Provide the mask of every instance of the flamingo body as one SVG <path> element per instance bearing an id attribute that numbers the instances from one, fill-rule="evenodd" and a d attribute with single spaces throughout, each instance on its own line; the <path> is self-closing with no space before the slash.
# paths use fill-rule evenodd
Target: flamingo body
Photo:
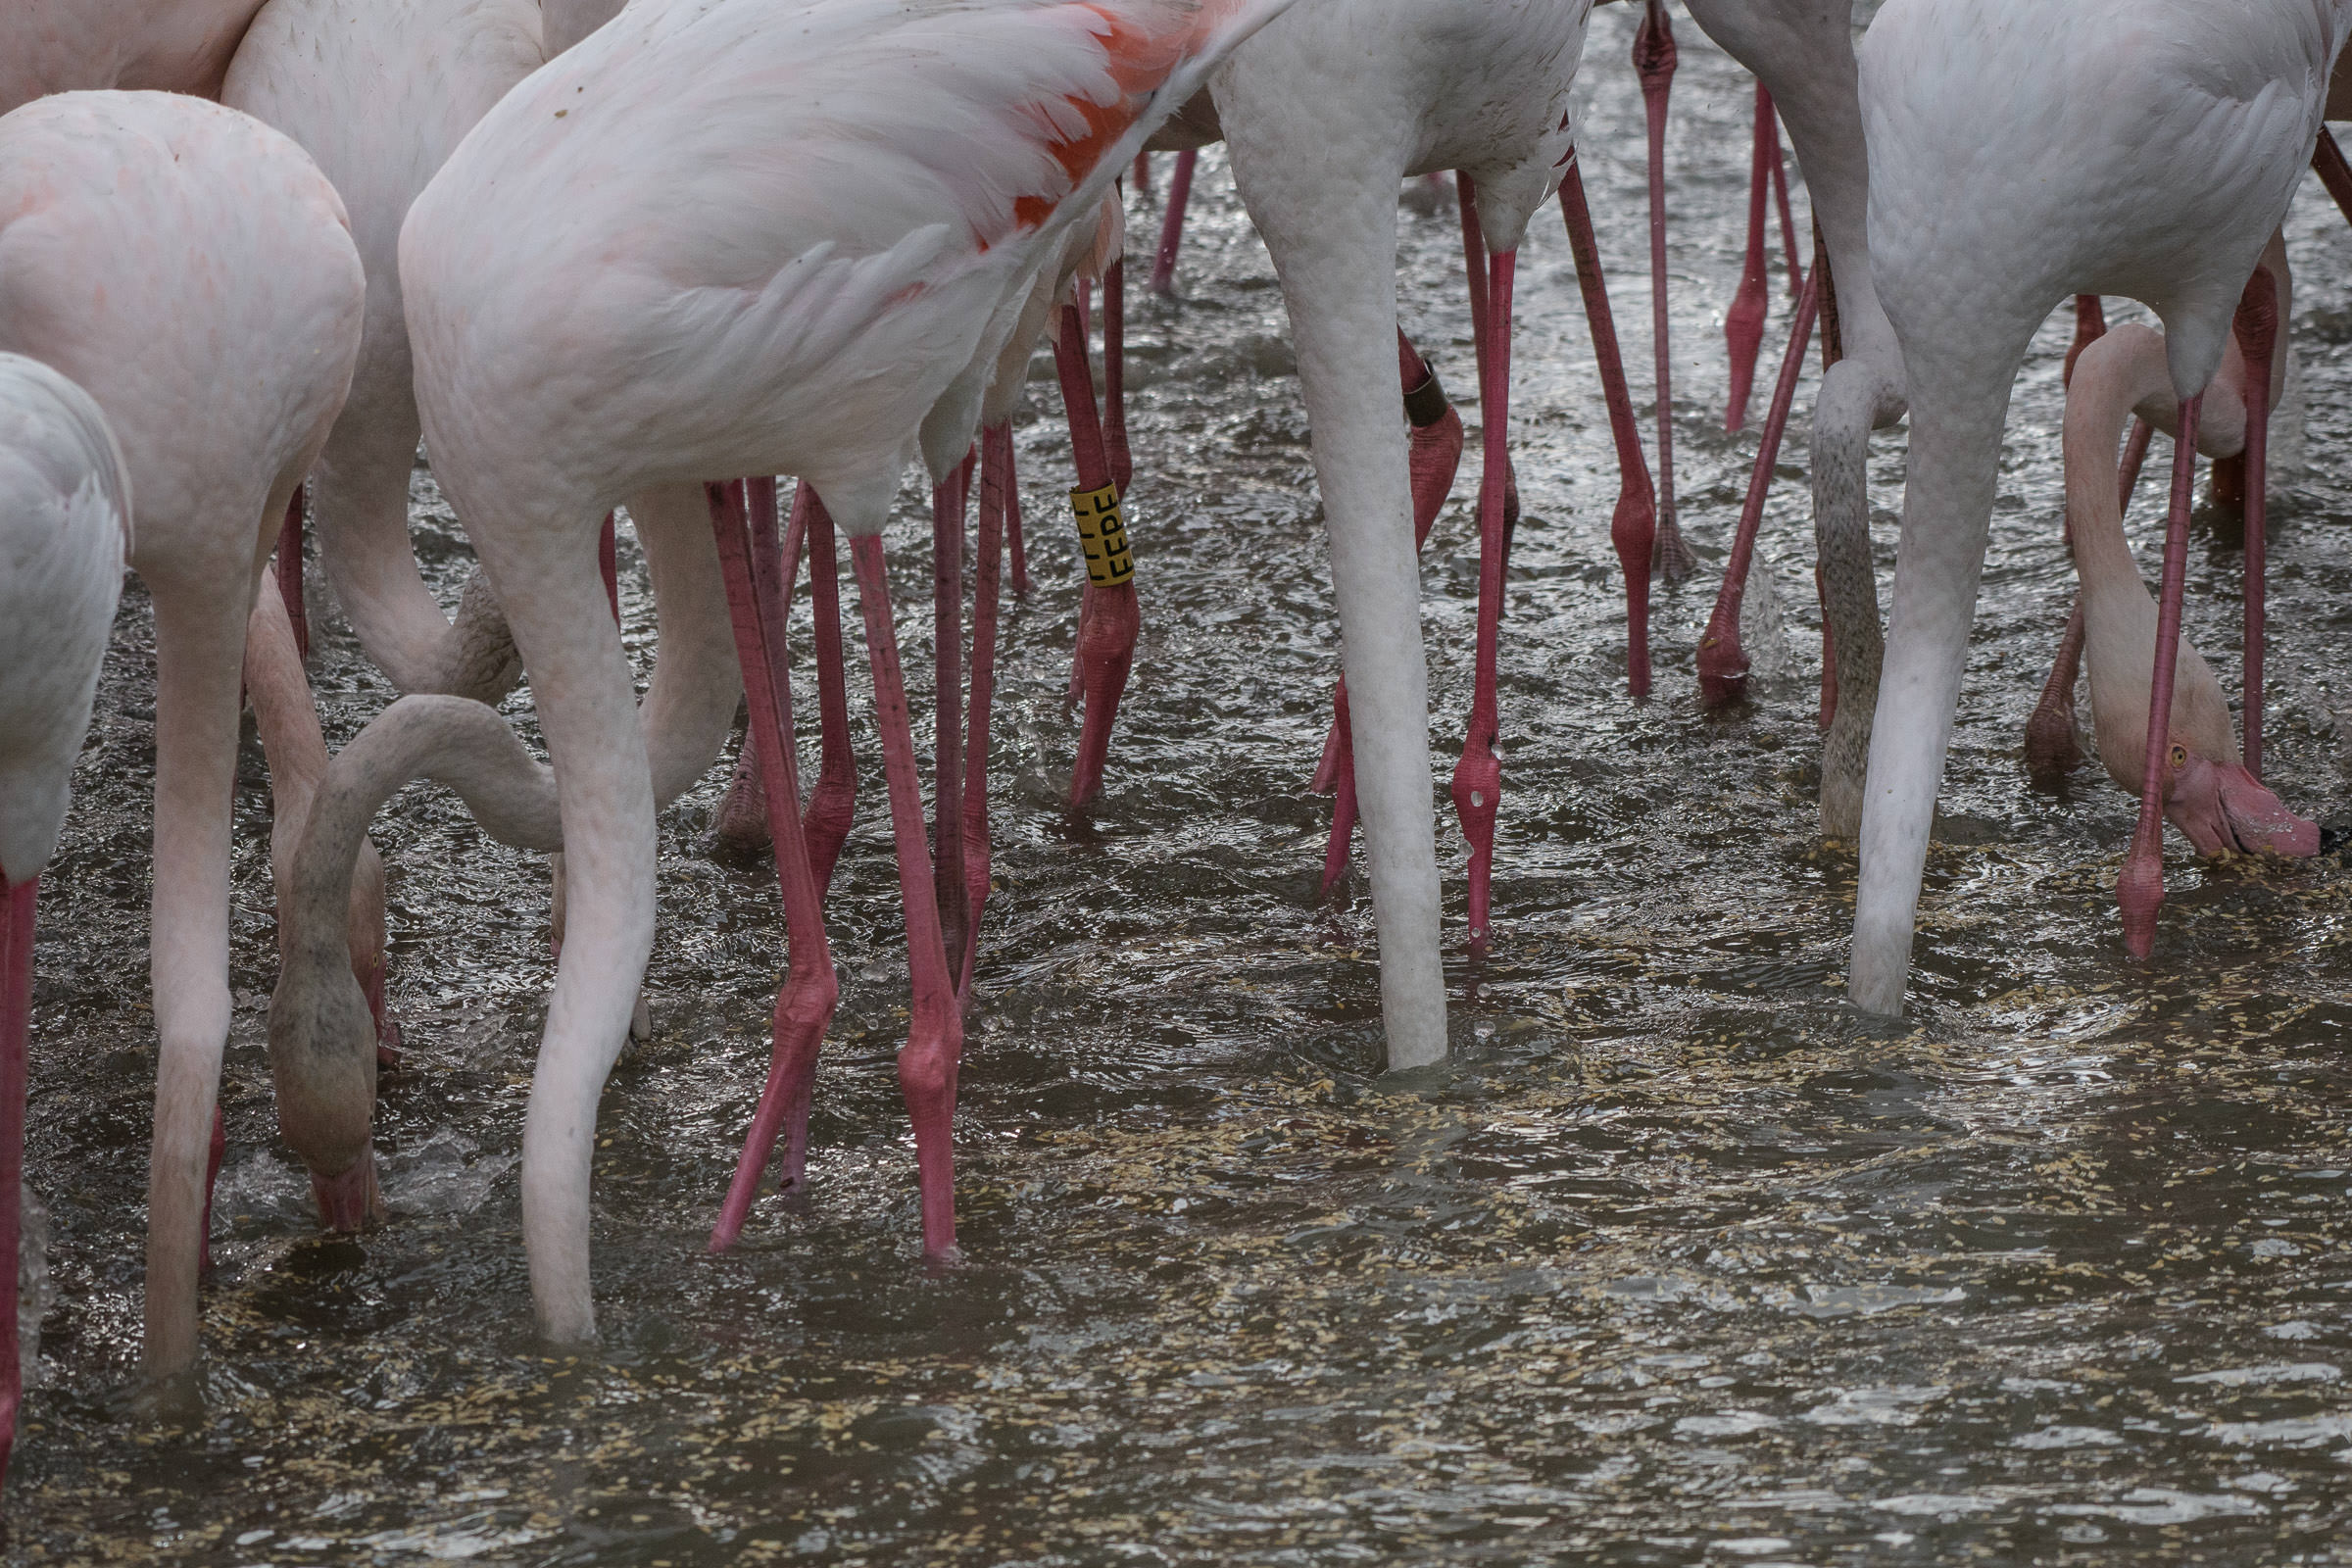
<path id="1" fill-rule="evenodd" d="M 166 93 L 85 92 L 46 97 L 0 119 L 0 347 L 44 361 L 81 384 L 104 410 L 123 452 L 136 512 L 129 559 L 154 597 L 158 673 L 155 858 L 151 966 L 160 1055 L 150 1200 L 146 1361 L 151 1372 L 175 1375 L 191 1367 L 196 1353 L 196 1290 L 218 1073 L 229 1020 L 227 947 L 229 835 L 246 617 L 290 497 L 315 459 L 347 390 L 361 328 L 364 280 L 338 197 L 317 167 L 292 141 L 246 116 L 192 97 Z"/>
<path id="2" fill-rule="evenodd" d="M 591 1336 L 587 1193 L 596 1099 L 623 1041 L 652 935 L 655 792 L 617 631 L 602 610 L 594 548 L 601 513 L 630 491 L 736 473 L 794 473 L 812 484 L 847 534 L 867 595 L 881 592 L 878 536 L 904 468 L 919 453 L 940 481 L 969 450 L 991 372 L 1069 223 L 1088 218 L 1151 130 L 1285 0 L 998 0 L 997 4 L 641 0 L 522 83 L 489 113 L 415 202 L 401 239 L 401 270 L 426 447 L 496 585 L 530 676 L 555 773 L 567 883 L 567 930 L 524 1134 L 523 1204 L 538 1321 L 558 1341 Z M 893 808 L 915 963 L 920 1060 L 900 1062 L 910 1103 L 952 1104 L 959 1038 L 935 915 L 908 858 L 921 839 L 908 754 L 891 756 Z M 886 610 L 870 599 L 864 611 L 887 744 L 904 725 Z M 933 1161 L 945 1153 L 946 1120 L 918 1125 L 928 1247 L 953 1247 Z M 707 685 L 731 710 L 738 686 L 714 673 Z"/>
<path id="3" fill-rule="evenodd" d="M 1955 707 L 1988 531 L 2009 390 L 2034 329 L 2070 294 L 2137 297 L 2162 317 L 2171 389 L 2186 410 L 2220 368 L 2240 293 L 2308 164 L 2332 65 L 2352 17 L 2345 0 L 2089 0 L 2058 8 L 2020 0 L 1888 0 L 1862 44 L 1859 84 L 1870 156 L 1868 236 L 1879 294 L 1902 344 L 1913 421 L 1901 552 L 1866 783 L 1851 998 L 1868 1011 L 1899 1012 L 1934 804 Z"/>

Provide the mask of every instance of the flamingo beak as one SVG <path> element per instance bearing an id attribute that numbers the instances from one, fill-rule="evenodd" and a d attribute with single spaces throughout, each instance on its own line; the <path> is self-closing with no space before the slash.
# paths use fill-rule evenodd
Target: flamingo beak
<path id="1" fill-rule="evenodd" d="M 324 1228 L 340 1233 L 355 1234 L 386 1217 L 370 1145 L 345 1172 L 330 1177 L 312 1172 L 313 1191 Z"/>
<path id="2" fill-rule="evenodd" d="M 2166 801 L 2166 816 L 2188 837 L 2201 857 L 2233 853 L 2267 853 L 2293 858 L 2310 858 L 2321 851 L 2318 825 L 2296 815 L 2238 761 L 2219 762 L 2193 754 L 2176 773 Z"/>

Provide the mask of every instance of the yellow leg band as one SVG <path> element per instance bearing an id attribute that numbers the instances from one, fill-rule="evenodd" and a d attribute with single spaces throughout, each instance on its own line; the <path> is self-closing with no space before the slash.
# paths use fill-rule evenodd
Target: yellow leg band
<path id="1" fill-rule="evenodd" d="M 1115 587 L 1132 579 L 1133 567 L 1115 485 L 1107 485 L 1096 491 L 1071 490 L 1071 504 L 1087 564 L 1090 582 L 1099 587 Z"/>

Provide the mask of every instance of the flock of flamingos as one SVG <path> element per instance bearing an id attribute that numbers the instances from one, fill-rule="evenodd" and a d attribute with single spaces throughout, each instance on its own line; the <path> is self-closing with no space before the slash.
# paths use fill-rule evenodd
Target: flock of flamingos
<path id="1" fill-rule="evenodd" d="M 1556 195 L 1572 238 L 1624 475 L 1612 535 L 1627 573 L 1630 685 L 1646 691 L 1648 579 L 1690 568 L 1674 520 L 1669 389 L 1657 387 L 1653 482 L 1591 241 L 1569 106 L 1592 0 L 18 0 L 0 19 L 0 1256 L 17 1253 L 34 892 L 61 826 L 126 564 L 152 595 L 157 662 L 152 987 L 160 1045 L 149 1200 L 144 1366 L 166 1383 L 194 1368 L 228 992 L 230 802 L 242 707 L 254 707 L 272 773 L 280 975 L 268 1025 L 280 1123 L 335 1228 L 380 1213 L 369 1140 L 382 1021 L 382 870 L 366 834 L 378 808 L 419 776 L 458 791 L 492 838 L 560 856 L 562 951 L 523 1134 L 522 1208 L 538 1326 L 559 1343 L 593 1338 L 588 1203 L 598 1097 L 630 1033 L 654 930 L 656 811 L 710 768 L 748 699 L 728 830 L 772 838 L 789 940 L 769 1075 L 712 1246 L 737 1236 L 780 1143 L 787 1185 L 802 1181 L 813 1064 L 837 997 L 822 902 L 851 809 L 836 534 L 858 585 L 907 932 L 913 1009 L 899 1072 L 916 1135 L 926 1252 L 954 1252 L 951 1117 L 989 869 L 987 760 L 1001 560 L 1023 571 L 1009 422 L 1035 348 L 1053 341 L 1073 437 L 1073 514 L 1090 571 L 1072 689 L 1087 709 L 1072 802 L 1098 787 L 1140 616 L 1118 496 L 1129 475 L 1118 364 L 1123 236 L 1116 183 L 1147 156 L 1193 149 L 1221 138 L 1289 305 L 1346 647 L 1321 781 L 1336 793 L 1331 870 L 1363 829 L 1392 1066 L 1445 1054 L 1440 889 L 1416 550 L 1452 479 L 1462 426 L 1396 317 L 1398 182 L 1450 170 L 1460 192 L 1484 426 L 1477 693 L 1452 793 L 1470 845 L 1470 941 L 1482 942 L 1500 793 L 1494 650 L 1514 491 L 1506 442 L 1514 255 L 1529 222 Z M 1786 123 L 1815 211 L 1814 246 L 1725 592 L 1699 657 L 1709 694 L 1740 689 L 1739 582 L 1816 318 L 1827 361 L 1809 439 L 1826 628 L 1822 828 L 1862 854 L 1848 997 L 1864 1010 L 1899 1012 L 1932 817 L 1985 549 L 2007 399 L 2034 331 L 2072 296 L 2080 315 L 2063 443 L 2080 604 L 2027 747 L 2039 767 L 2076 763 L 2075 665 L 2087 662 L 2098 757 L 2142 811 L 2119 883 L 2126 946 L 2145 956 L 2158 913 L 2167 819 L 2200 852 L 2317 853 L 2319 833 L 2260 784 L 2262 466 L 2290 287 L 2278 230 L 2306 167 L 2352 195 L 2323 117 L 2352 0 L 1886 0 L 1857 43 L 1849 0 L 1685 0 L 1691 19 L 1760 79 L 1748 274 L 1729 313 L 1739 421 L 1760 347 L 1769 213 Z M 2186 526 L 2197 452 L 2248 515 L 2242 750 L 2221 683 L 2180 634 Z M 884 574 L 885 522 L 918 457 L 934 484 L 938 726 L 928 827 Z M 303 672 L 305 518 L 343 613 L 402 696 L 330 759 Z M 481 564 L 452 619 L 423 585 L 407 534 L 408 479 L 420 443 Z M 1864 488 L 1869 435 L 1909 416 L 1909 463 L 1891 616 L 1882 634 Z M 1634 53 L 1649 112 L 1656 364 L 1665 367 L 1662 135 L 1676 56 L 1663 0 L 1649 0 Z M 625 502 L 659 608 L 659 661 L 640 702 L 612 609 L 612 514 Z M 814 613 L 821 764 L 804 799 L 783 638 L 804 557 Z M 2152 428 L 2175 440 L 2162 584 L 2142 584 L 2122 519 Z M 19 1399 L 15 1269 L 0 1265 L 0 1465 Z M 492 705 L 526 677 L 549 760 L 540 763 Z M 2102 331 L 2099 295 L 2142 300 L 2163 323 Z M 976 488 L 978 532 L 966 670 L 964 519 Z M 1101 300 L 1107 400 L 1098 409 L 1087 311 Z"/>

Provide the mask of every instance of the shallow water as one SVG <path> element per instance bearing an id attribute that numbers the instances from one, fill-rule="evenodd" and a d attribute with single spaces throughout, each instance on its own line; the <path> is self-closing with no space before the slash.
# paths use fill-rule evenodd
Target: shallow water
<path id="1" fill-rule="evenodd" d="M 1621 599 L 1606 535 L 1615 470 L 1564 238 L 1546 214 L 1523 251 L 1512 436 L 1524 500 L 1502 657 L 1507 765 L 1492 956 L 1461 956 L 1461 839 L 1445 818 L 1456 1057 L 1445 1069 L 1382 1078 L 1368 899 L 1316 899 L 1325 805 L 1305 794 L 1335 667 L 1335 627 L 1280 298 L 1214 154 L 1204 161 L 1175 306 L 1143 298 L 1129 326 L 1138 477 L 1131 517 L 1148 624 L 1102 808 L 1080 819 L 1054 804 L 1075 736 L 1059 713 L 1080 573 L 1054 500 L 1066 464 L 1049 363 L 1022 445 L 1037 589 L 1007 619 L 992 899 L 957 1130 L 964 1268 L 919 1265 L 911 1149 L 890 1063 L 906 1005 L 896 890 L 860 668 L 861 813 L 828 910 L 844 993 L 817 1085 L 810 1200 L 765 1200 L 732 1256 L 702 1253 L 760 1078 L 782 938 L 771 872 L 704 853 L 718 774 L 665 815 L 652 1040 L 615 1072 L 601 1118 L 595 1245 L 602 1353 L 552 1357 L 529 1337 L 514 1161 L 549 966 L 544 863 L 484 842 L 449 797 L 414 789 L 378 826 L 393 880 L 393 997 L 409 1045 L 378 1114 L 391 1224 L 358 1241 L 321 1237 L 272 1119 L 263 1034 L 274 965 L 259 748 L 239 787 L 235 999 L 202 1422 L 164 1427 L 131 1414 L 152 1050 L 143 975 L 152 685 L 144 596 L 127 600 L 39 944 L 30 1171 L 50 1203 L 56 1300 L 7 1500 L 11 1561 L 164 1556 L 206 1563 L 1228 1562 L 2324 1562 L 2351 1560 L 2352 1123 L 2352 882 L 2332 858 L 2299 871 L 2193 865 L 2176 837 L 2156 961 L 2125 959 L 2111 894 L 2133 804 L 2089 770 L 2061 798 L 2028 790 L 2019 736 L 2067 605 L 2058 522 L 2057 370 L 2070 323 L 2054 318 L 2022 383 L 1906 1024 L 1866 1022 L 1839 1001 L 1854 865 L 1814 835 L 1816 632 L 1799 439 L 1767 521 L 1785 667 L 1736 712 L 1698 708 L 1691 658 L 1755 446 L 1720 432 L 1721 336 L 1743 235 L 1748 98 L 1740 76 L 1686 24 L 1673 131 L 1678 483 L 1701 573 L 1660 598 L 1655 700 L 1627 701 Z M 2312 187 L 2291 229 L 2314 471 L 2275 503 L 2269 774 L 2307 815 L 2344 815 L 2333 686 L 2352 683 L 2352 492 L 2327 468 L 2352 386 L 2345 233 Z M 1638 394 L 1649 383 L 1639 107 L 1617 6 L 1594 20 L 1585 163 Z M 1426 556 L 1436 740 L 1448 767 L 1467 702 L 1475 586 L 1475 443 Z M 1405 214 L 1406 323 L 1465 403 L 1474 384 L 1452 212 Z M 2189 630 L 2231 680 L 2237 550 L 2201 531 L 2191 557 Z M 317 676 L 338 743 L 389 697 L 347 638 L 327 631 Z M 909 488 L 895 586 L 909 672 L 928 672 L 926 521 Z M 420 477 L 421 537 L 453 594 L 462 539 Z M 1878 448 L 1879 505 L 1898 499 L 1899 439 Z M 652 623 L 641 572 L 624 589 L 639 653 Z"/>

